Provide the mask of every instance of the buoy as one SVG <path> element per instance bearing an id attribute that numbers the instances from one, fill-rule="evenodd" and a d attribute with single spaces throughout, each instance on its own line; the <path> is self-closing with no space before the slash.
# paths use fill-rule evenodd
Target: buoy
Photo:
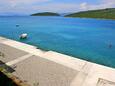
<path id="1" fill-rule="evenodd" d="M 20 39 L 26 39 L 28 35 L 27 33 L 24 33 L 20 35 Z"/>

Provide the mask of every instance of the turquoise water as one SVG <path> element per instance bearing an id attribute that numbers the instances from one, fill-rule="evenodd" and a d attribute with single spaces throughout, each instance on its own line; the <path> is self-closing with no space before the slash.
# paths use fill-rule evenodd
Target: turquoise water
<path id="1" fill-rule="evenodd" d="M 100 64 L 112 67 L 115 67 L 115 21 L 111 20 L 107 20 L 91 19 L 70 18 L 58 17 L 0 17 L 0 35 L 8 38 L 23 42 L 37 46 L 42 49 L 47 50 L 51 50 L 55 51 L 69 55 L 82 59 Z M 25 32 L 29 34 L 29 38 L 26 40 L 21 40 L 19 39 L 19 35 Z M 16 23 L 20 25 L 20 27 L 16 27 Z M 111 48 L 107 47 L 109 46 L 110 43 L 112 46 Z"/>

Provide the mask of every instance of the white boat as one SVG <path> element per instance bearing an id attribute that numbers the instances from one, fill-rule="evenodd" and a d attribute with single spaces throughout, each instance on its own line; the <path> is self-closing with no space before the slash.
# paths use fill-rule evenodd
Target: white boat
<path id="1" fill-rule="evenodd" d="M 20 39 L 26 39 L 28 35 L 27 33 L 24 33 L 20 35 Z"/>

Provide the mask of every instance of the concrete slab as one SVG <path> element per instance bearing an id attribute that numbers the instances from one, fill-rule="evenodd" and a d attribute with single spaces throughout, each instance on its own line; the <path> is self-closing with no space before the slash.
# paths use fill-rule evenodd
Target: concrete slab
<path id="1" fill-rule="evenodd" d="M 99 79 L 99 82 L 98 80 L 97 86 L 115 86 L 115 82 L 107 81 L 109 80 Z"/>
<path id="2" fill-rule="evenodd" d="M 7 45 L 0 43 L 0 51 L 2 55 L 0 56 L 0 60 L 6 63 L 7 62 L 11 61 L 15 59 L 25 55 L 28 54 L 27 52 L 23 51 L 20 50 Z"/>
<path id="3" fill-rule="evenodd" d="M 5 37 L 0 37 L 0 43 L 1 43 L 8 40 L 9 39 L 3 38 Z"/>
<path id="4" fill-rule="evenodd" d="M 32 54 L 28 54 L 19 58 L 6 63 L 6 65 L 10 66 L 20 62 L 29 58 L 33 55 Z"/>
<path id="5" fill-rule="evenodd" d="M 70 86 L 70 85 L 72 81 L 77 75 L 80 72 L 75 70 L 74 70 L 65 66 L 58 64 L 52 61 L 50 61 L 46 59 L 36 56 L 33 56 L 21 62 L 16 64 L 15 67 L 16 65 L 15 72 L 13 74 L 19 77 L 20 79 L 25 80 L 30 84 L 33 86 L 35 85 L 33 84 L 38 84 L 39 82 L 39 86 Z"/>

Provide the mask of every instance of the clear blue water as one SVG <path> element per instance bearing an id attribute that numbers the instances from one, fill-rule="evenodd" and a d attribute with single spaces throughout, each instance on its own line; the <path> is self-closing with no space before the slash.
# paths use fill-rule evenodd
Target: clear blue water
<path id="1" fill-rule="evenodd" d="M 47 50 L 51 50 L 55 51 L 69 55 L 82 59 L 93 62 L 111 67 L 115 67 L 115 21 L 113 20 L 109 20 L 89 19 L 72 18 L 56 17 L 0 17 L 0 35 L 5 37 L 19 41 L 37 46 L 42 49 Z M 21 40 L 19 39 L 19 35 L 24 32 L 25 32 L 29 34 L 29 38 L 26 40 Z M 108 47 L 110 43 L 113 46 L 110 48 Z M 16 23 L 20 25 L 20 27 L 16 27 Z"/>

